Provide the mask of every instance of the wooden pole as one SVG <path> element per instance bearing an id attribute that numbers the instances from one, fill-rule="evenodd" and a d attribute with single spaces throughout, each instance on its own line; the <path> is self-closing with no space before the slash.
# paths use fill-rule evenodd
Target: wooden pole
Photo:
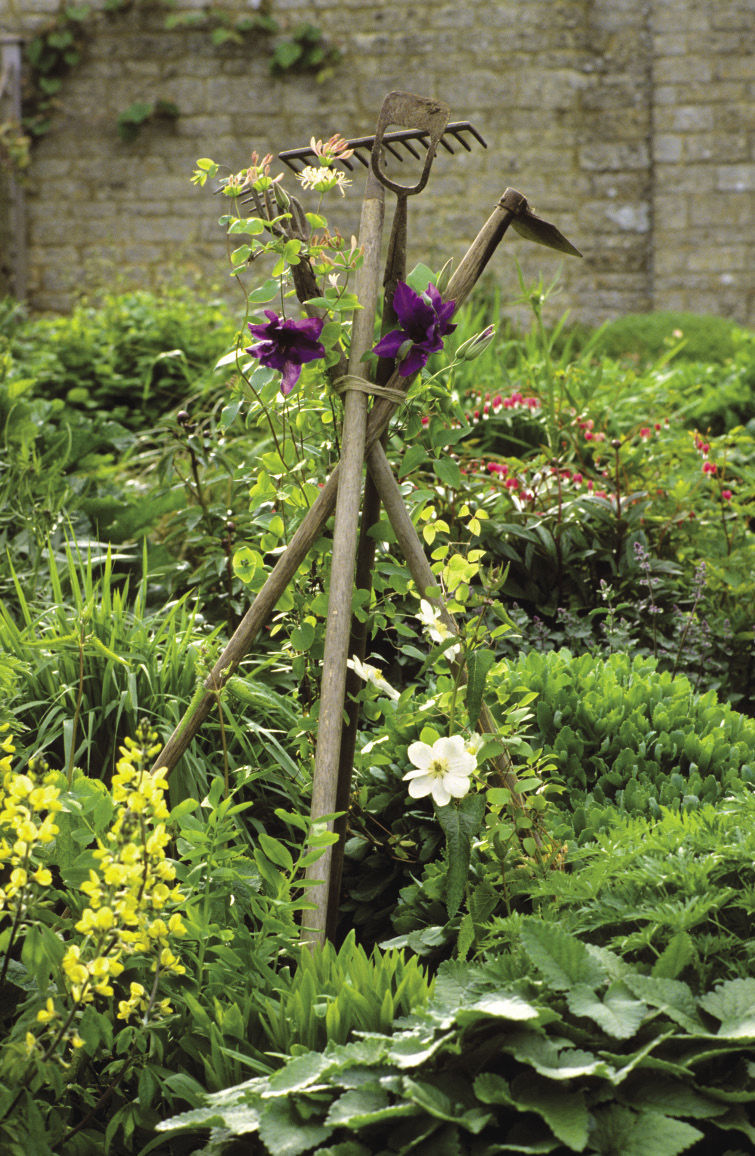
<path id="1" fill-rule="evenodd" d="M 270 617 L 275 606 L 334 510 L 339 482 L 340 467 L 336 466 L 248 610 L 204 683 L 198 690 L 181 720 L 157 758 L 153 769 L 166 766 L 170 772 L 186 750 L 216 701 L 218 692 L 248 652 L 256 636 Z M 449 283 L 446 295 L 459 306 L 466 299 L 513 219 L 526 203 L 525 197 L 513 190 L 507 189 L 478 234 Z M 366 449 L 381 437 L 397 407 L 392 401 L 379 397 L 372 408 L 367 424 L 365 442 Z M 402 378 L 396 370 L 386 384 L 392 389 L 408 389 L 414 377 Z"/>
<path id="2" fill-rule="evenodd" d="M 425 597 L 439 609 L 441 619 L 454 635 L 459 635 L 458 625 L 446 607 L 442 598 L 427 592 L 437 586 L 437 580 L 429 564 L 421 541 L 406 506 L 382 445 L 376 441 L 367 452 L 368 467 L 397 538 L 400 547 L 421 597 Z M 492 759 L 501 778 L 502 784 L 510 789 L 512 807 L 523 809 L 524 803 L 516 788 L 517 782 L 509 756 L 505 752 Z M 484 733 L 495 733 L 497 725 L 487 705 L 483 702 L 480 709 L 479 724 Z M 458 674 L 466 681 L 466 671 L 462 662 L 453 664 Z"/>
<path id="3" fill-rule="evenodd" d="M 311 809 L 312 823 L 336 812 L 341 742 L 355 564 L 358 536 L 368 409 L 368 394 L 347 386 L 345 393 L 341 456 L 335 518 L 321 687 Z M 368 174 L 360 225 L 360 242 L 363 252 L 363 263 L 358 271 L 356 293 L 362 307 L 354 316 L 349 363 L 349 372 L 358 376 L 362 357 L 372 347 L 377 299 L 384 213 L 384 188 L 370 170 Z M 311 945 L 325 941 L 329 909 L 332 905 L 330 885 L 333 845 L 307 870 L 305 876 L 310 883 L 306 898 L 315 905 L 304 917 L 303 938 Z M 333 819 L 328 819 L 329 828 L 333 830 Z"/>

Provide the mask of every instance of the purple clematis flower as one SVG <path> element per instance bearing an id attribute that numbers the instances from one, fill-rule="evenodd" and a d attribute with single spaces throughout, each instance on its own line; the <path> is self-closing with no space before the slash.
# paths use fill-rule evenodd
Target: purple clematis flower
<path id="1" fill-rule="evenodd" d="M 440 293 L 434 285 L 428 283 L 427 292 L 417 294 L 406 282 L 399 282 L 393 296 L 393 309 L 401 327 L 386 334 L 373 349 L 374 354 L 397 359 L 399 373 L 403 377 L 408 377 L 421 369 L 426 363 L 430 354 L 443 348 L 443 336 L 457 328 L 449 322 L 455 308 L 455 301 L 443 302 Z"/>
<path id="2" fill-rule="evenodd" d="M 254 325 L 248 322 L 248 327 L 253 336 L 258 339 L 258 343 L 247 348 L 246 352 L 255 357 L 265 366 L 280 371 L 282 375 L 281 392 L 287 396 L 299 380 L 302 364 L 325 357 L 325 348 L 318 340 L 324 324 L 324 320 L 317 318 L 308 318 L 297 320 L 281 318 L 271 310 L 264 310 L 269 320 L 267 324 Z"/>

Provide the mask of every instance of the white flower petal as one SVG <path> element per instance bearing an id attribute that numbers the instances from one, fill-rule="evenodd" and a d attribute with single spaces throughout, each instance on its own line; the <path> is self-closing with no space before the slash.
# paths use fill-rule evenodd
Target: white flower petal
<path id="1" fill-rule="evenodd" d="M 421 798 L 431 793 L 437 781 L 428 776 L 423 776 L 413 779 L 409 784 L 408 790 L 411 797 L 416 798 Z"/>
<path id="2" fill-rule="evenodd" d="M 445 806 L 450 802 L 451 796 L 445 785 L 445 780 L 435 779 L 431 788 L 432 797 L 438 806 Z"/>
<path id="3" fill-rule="evenodd" d="M 407 753 L 410 761 L 425 772 L 433 758 L 433 747 L 421 741 L 416 741 L 409 745 Z"/>

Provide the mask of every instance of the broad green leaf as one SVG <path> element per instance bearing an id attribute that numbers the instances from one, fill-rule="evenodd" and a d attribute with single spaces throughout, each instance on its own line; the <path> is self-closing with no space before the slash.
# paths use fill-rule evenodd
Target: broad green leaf
<path id="1" fill-rule="evenodd" d="M 662 1012 L 675 1022 L 693 1034 L 704 1033 L 705 1029 L 697 1013 L 697 1003 L 688 985 L 680 981 L 641 975 L 637 973 L 628 973 L 624 978 L 624 982 L 634 995 Z"/>
<path id="2" fill-rule="evenodd" d="M 453 917 L 458 909 L 463 898 L 469 869 L 471 841 L 481 825 L 484 812 L 485 800 L 482 794 L 466 795 L 458 806 L 453 803 L 438 808 L 437 814 L 445 834 L 448 859 L 448 871 L 445 901 L 449 917 Z"/>
<path id="3" fill-rule="evenodd" d="M 568 1080 L 586 1076 L 596 1076 L 610 1078 L 614 1070 L 608 1063 L 590 1053 L 575 1048 L 565 1047 L 560 1049 L 550 1040 L 531 1031 L 509 1032 L 502 1040 L 502 1050 L 511 1054 L 518 1060 L 528 1064 L 543 1076 L 556 1079 Z"/>
<path id="4" fill-rule="evenodd" d="M 618 1039 L 628 1039 L 635 1035 L 648 1011 L 647 1004 L 631 998 L 627 988 L 622 983 L 613 983 L 602 998 L 587 984 L 577 984 L 567 992 L 568 1006 L 574 1015 L 590 1018 L 608 1034 Z"/>
<path id="5" fill-rule="evenodd" d="M 428 284 L 434 284 L 436 274 L 427 266 L 419 262 L 409 273 L 406 278 L 406 283 L 416 292 L 420 294 L 427 291 Z"/>
<path id="6" fill-rule="evenodd" d="M 584 984 L 595 988 L 605 982 L 605 972 L 598 962 L 591 957 L 586 948 L 577 938 L 565 932 L 556 924 L 532 918 L 524 922 L 521 931 L 521 941 L 529 958 L 551 985 L 558 990 L 563 990 L 577 984 Z"/>
<path id="7" fill-rule="evenodd" d="M 471 652 L 466 659 L 466 664 L 468 679 L 466 690 L 466 702 L 470 726 L 475 728 L 479 718 L 486 679 L 491 667 L 495 661 L 495 654 L 492 650 L 480 649 Z"/>
<path id="8" fill-rule="evenodd" d="M 281 867 L 287 872 L 293 872 L 293 862 L 292 857 L 285 845 L 264 832 L 261 832 L 258 837 L 259 844 L 266 856 L 275 864 Z"/>
<path id="9" fill-rule="evenodd" d="M 735 1039 L 755 1039 L 755 977 L 732 979 L 720 985 L 699 999 L 699 1005 L 706 1011 L 721 1021 L 717 1034 L 720 1038 Z"/>
<path id="10" fill-rule="evenodd" d="M 283 1096 L 309 1087 L 317 1081 L 325 1070 L 331 1066 L 332 1060 L 323 1054 L 308 1052 L 303 1055 L 290 1059 L 283 1068 L 273 1074 L 266 1083 L 266 1087 L 262 1094 L 265 1098 Z"/>
<path id="11" fill-rule="evenodd" d="M 332 1105 L 326 1118 L 326 1123 L 338 1127 L 359 1128 L 399 1116 L 407 1116 L 417 1114 L 416 1106 L 406 1102 L 391 1104 L 389 1096 L 383 1089 L 372 1086 L 346 1092 Z"/>
<path id="12" fill-rule="evenodd" d="M 456 1018 L 459 1025 L 465 1025 L 473 1022 L 481 1017 L 490 1017 L 504 1020 L 523 1021 L 537 1018 L 540 1014 L 537 1008 L 514 993 L 490 993 L 459 1009 Z"/>
<path id="13" fill-rule="evenodd" d="M 467 1130 L 475 1134 L 479 1133 L 491 1119 L 490 1113 L 476 1107 L 468 1108 L 454 1100 L 440 1088 L 428 1081 L 416 1081 L 407 1077 L 404 1081 L 403 1090 L 408 1099 L 436 1118 L 461 1125 Z"/>
<path id="14" fill-rule="evenodd" d="M 442 483 L 449 488 L 455 490 L 461 486 L 463 479 L 460 468 L 457 462 L 450 458 L 441 458 L 433 461 L 433 470 L 435 474 Z"/>
<path id="15" fill-rule="evenodd" d="M 582 1091 L 571 1091 L 528 1073 L 517 1078 L 510 1088 L 518 1107 L 535 1112 L 543 1118 L 557 1138 L 574 1151 L 583 1151 L 587 1143 L 590 1119 Z"/>
<path id="16" fill-rule="evenodd" d="M 673 936 L 662 953 L 656 961 L 651 972 L 653 977 L 661 978 L 676 979 L 686 966 L 694 960 L 696 954 L 694 944 L 688 932 L 681 931 Z"/>
<path id="17" fill-rule="evenodd" d="M 623 1106 L 612 1104 L 595 1112 L 595 1125 L 590 1136 L 591 1144 L 596 1152 L 619 1153 L 623 1156 L 676 1156 L 704 1137 L 699 1130 L 683 1122 L 671 1119 L 659 1113 L 650 1111 L 638 1114 Z"/>
<path id="18" fill-rule="evenodd" d="M 329 1138 L 334 1129 L 330 1126 L 323 1125 L 303 1118 L 297 1110 L 294 1098 L 278 1099 L 264 1107 L 260 1115 L 259 1135 L 267 1150 L 277 1156 L 300 1156 Z"/>
<path id="19" fill-rule="evenodd" d="M 728 1110 L 727 1104 L 712 1099 L 702 1094 L 689 1084 L 676 1080 L 661 1077 L 656 1073 L 651 1077 L 646 1077 L 644 1082 L 635 1082 L 632 1086 L 632 1106 L 646 1110 L 656 1110 L 667 1116 L 679 1117 L 710 1118 L 722 1115 Z"/>

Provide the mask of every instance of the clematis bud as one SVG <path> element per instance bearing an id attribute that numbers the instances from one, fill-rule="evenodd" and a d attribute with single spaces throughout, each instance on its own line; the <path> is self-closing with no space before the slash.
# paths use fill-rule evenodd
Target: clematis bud
<path id="1" fill-rule="evenodd" d="M 491 343 L 495 335 L 495 327 L 491 325 L 484 330 L 463 342 L 456 351 L 456 360 L 472 361 L 481 355 L 488 347 Z"/>
<path id="2" fill-rule="evenodd" d="M 453 270 L 453 259 L 449 259 L 441 269 L 436 278 L 435 287 L 442 296 L 447 288 L 450 281 Z"/>

